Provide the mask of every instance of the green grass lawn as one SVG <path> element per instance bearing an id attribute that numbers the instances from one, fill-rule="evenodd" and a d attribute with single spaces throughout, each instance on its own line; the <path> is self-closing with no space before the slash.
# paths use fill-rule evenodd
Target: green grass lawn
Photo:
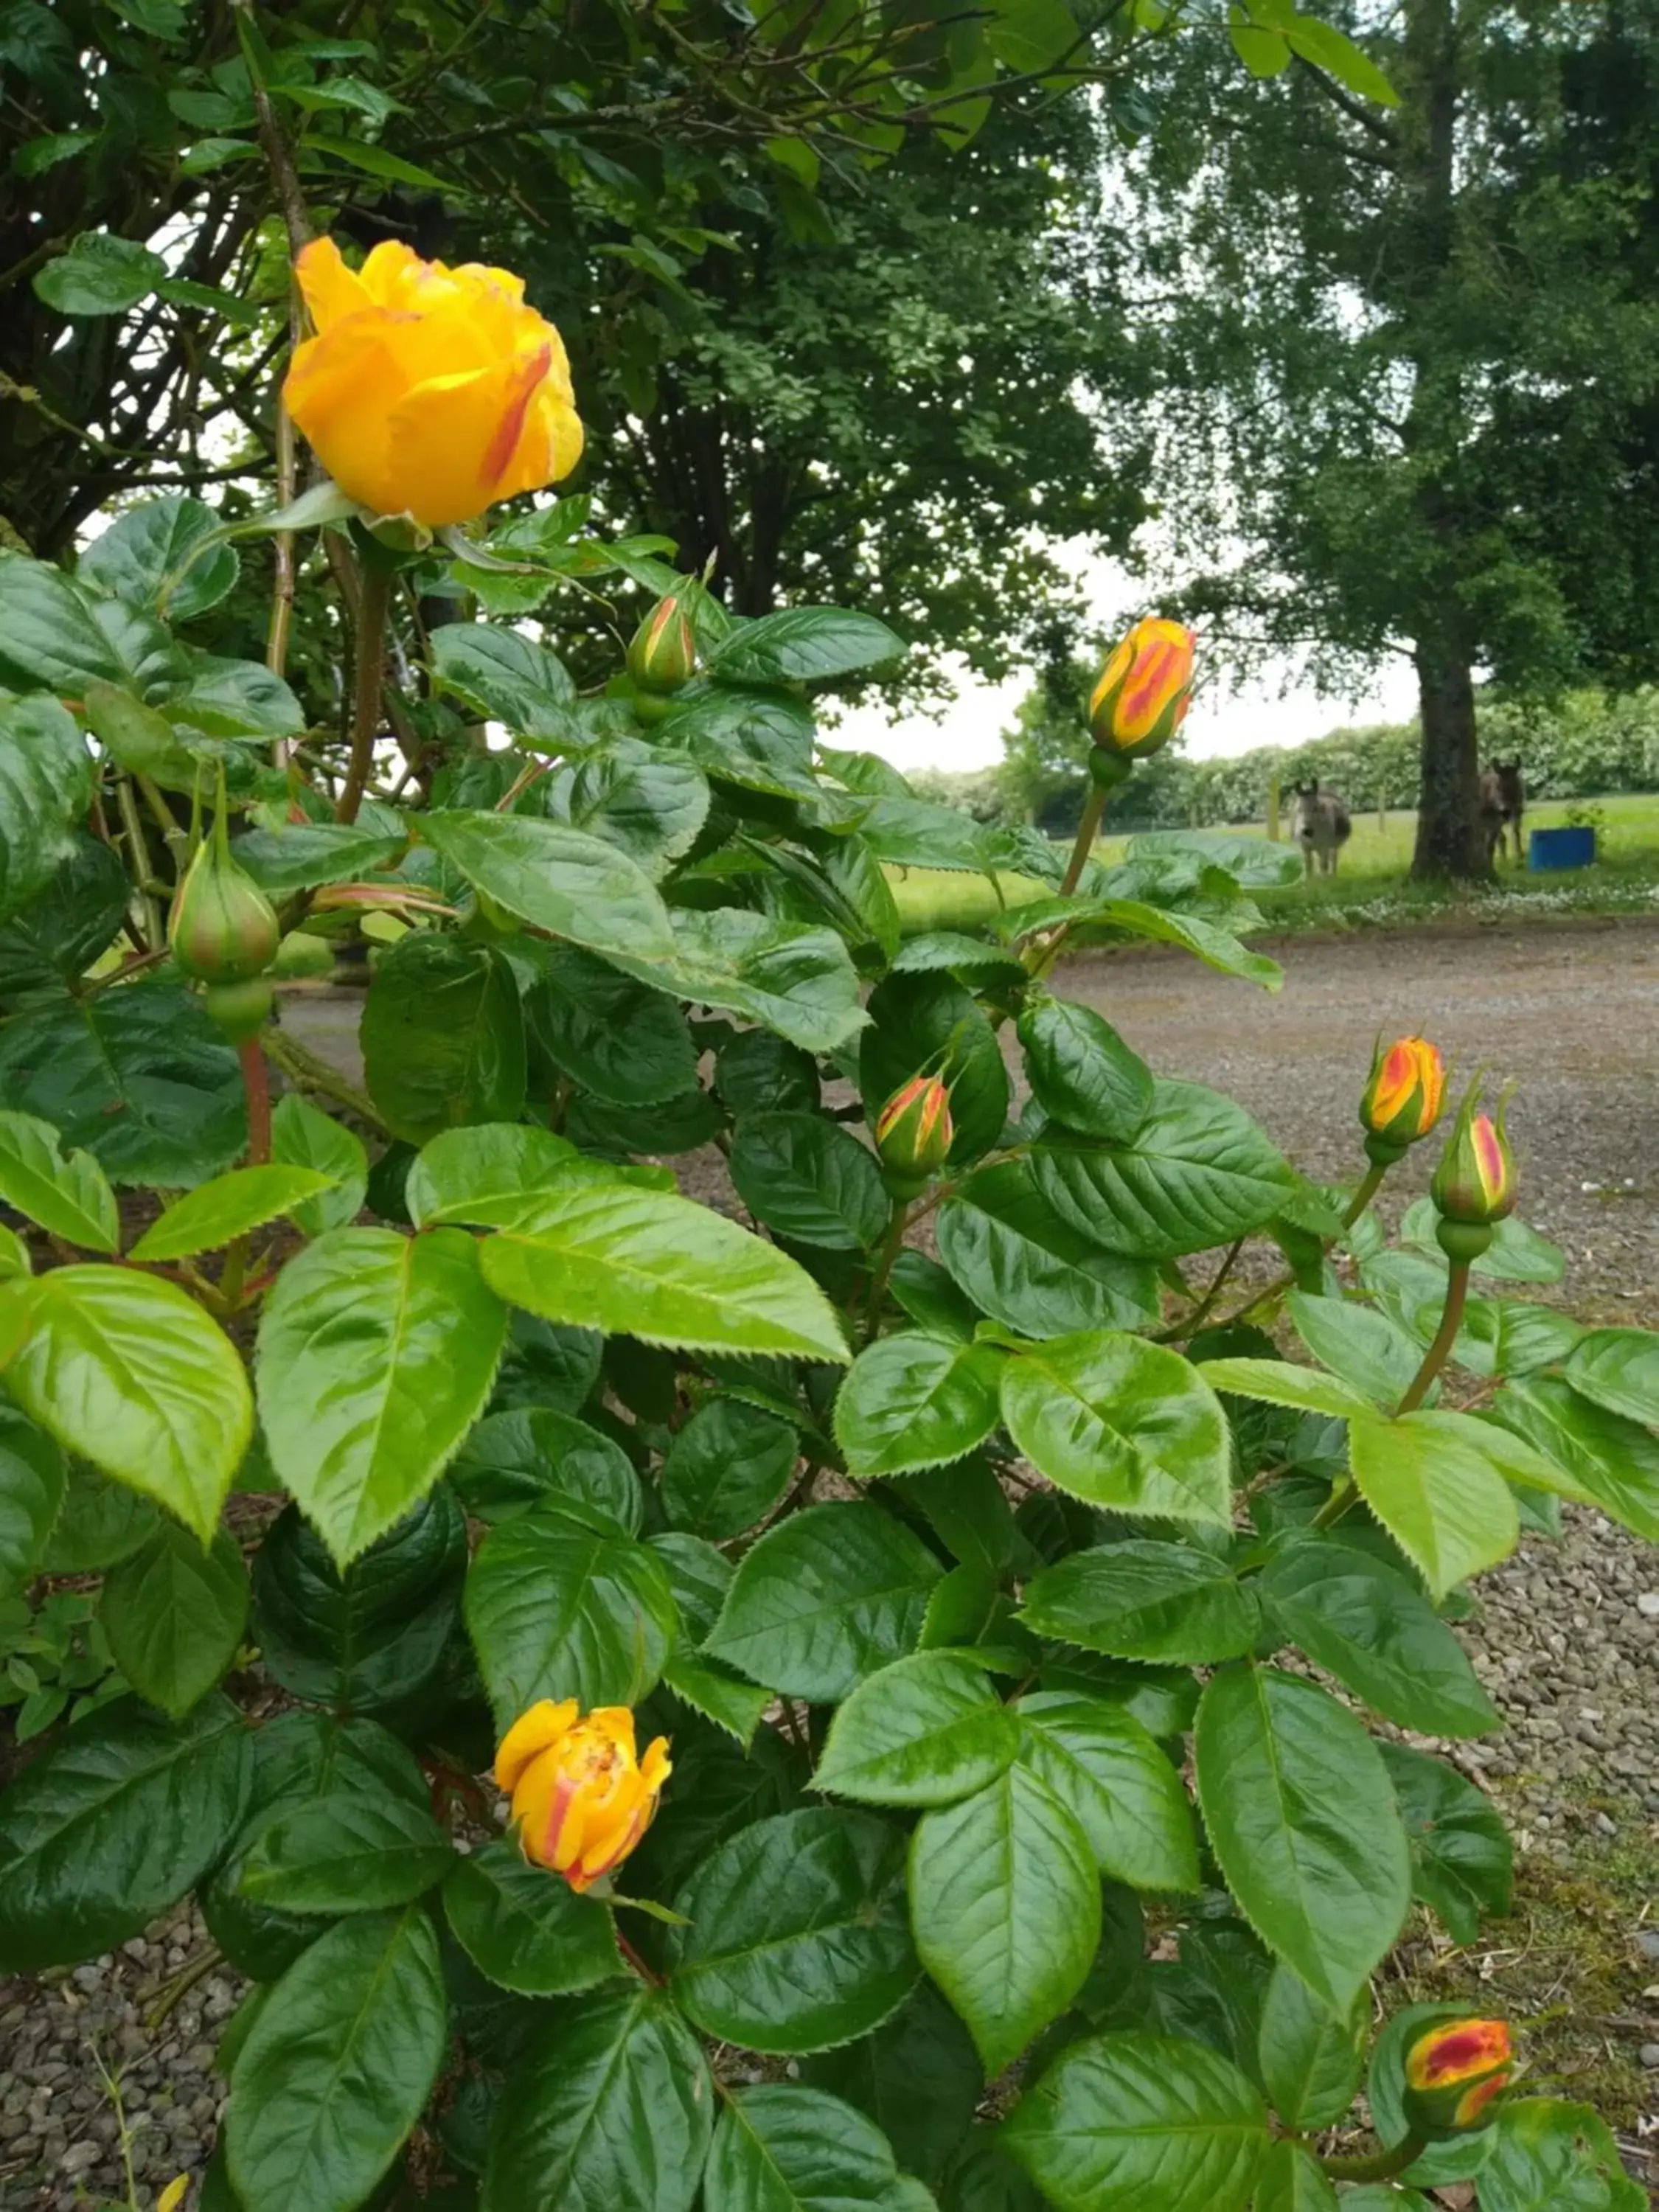
<path id="1" fill-rule="evenodd" d="M 1407 878 L 1417 827 L 1415 810 L 1393 810 L 1381 821 L 1375 810 L 1357 816 L 1336 876 L 1254 894 L 1273 928 L 1397 927 L 1462 913 L 1478 918 L 1543 919 L 1553 914 L 1659 912 L 1659 793 L 1613 795 L 1593 802 L 1544 801 L 1528 807 L 1526 830 L 1563 825 L 1570 812 L 1593 806 L 1598 815 L 1598 860 L 1589 868 L 1535 874 L 1508 860 L 1501 864 L 1497 884 L 1458 889 L 1413 884 Z M 889 871 L 907 935 L 933 929 L 972 929 L 985 925 L 999 910 L 998 890 L 982 878 L 951 872 L 911 869 Z M 1046 888 L 1028 877 L 1006 876 L 999 879 L 1001 899 L 1012 908 L 1048 894 Z M 1128 840 L 1108 836 L 1097 847 L 1097 856 L 1109 863 L 1121 857 Z M 1263 825 L 1242 825 L 1237 834 L 1265 835 Z"/>

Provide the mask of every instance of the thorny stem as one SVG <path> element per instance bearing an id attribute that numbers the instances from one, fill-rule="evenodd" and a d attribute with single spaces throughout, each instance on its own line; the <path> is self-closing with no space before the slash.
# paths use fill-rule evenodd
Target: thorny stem
<path id="1" fill-rule="evenodd" d="M 380 567 L 365 565 L 362 572 L 358 605 L 349 764 L 336 811 L 337 822 L 348 824 L 355 822 L 368 781 L 374 740 L 380 720 L 381 690 L 390 580 Z"/>
<path id="2" fill-rule="evenodd" d="M 1060 896 L 1067 896 L 1074 890 L 1080 878 L 1102 820 L 1107 796 L 1106 788 L 1092 784 L 1079 823 L 1073 846 L 1060 889 Z"/>
<path id="3" fill-rule="evenodd" d="M 1395 1419 L 1419 1407 L 1450 1353 L 1462 1326 L 1468 1287 L 1470 1267 L 1468 1261 L 1451 1261 L 1445 1302 L 1439 1328 L 1417 1373 L 1395 1410 Z"/>

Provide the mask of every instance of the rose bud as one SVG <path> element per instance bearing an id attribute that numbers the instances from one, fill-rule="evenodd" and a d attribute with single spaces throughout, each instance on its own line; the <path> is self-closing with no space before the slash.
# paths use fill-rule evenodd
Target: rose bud
<path id="1" fill-rule="evenodd" d="M 169 917 L 168 942 L 174 963 L 187 976 L 211 984 L 237 984 L 263 975 L 276 957 L 281 934 L 276 914 L 258 884 L 232 858 L 222 810 L 213 836 L 201 843 L 174 895 Z"/>
<path id="2" fill-rule="evenodd" d="M 1474 2019 L 1453 2021 L 1431 2028 L 1411 2045 L 1405 2063 L 1404 2112 L 1413 2132 L 1427 2142 L 1437 2141 L 1480 2127 L 1492 2117 L 1491 2106 L 1511 2078 L 1513 2057 L 1507 2024 L 1499 2021 Z"/>
<path id="3" fill-rule="evenodd" d="M 1090 701 L 1090 728 L 1097 750 L 1113 764 L 1105 780 L 1115 780 L 1116 764 L 1152 755 L 1170 741 L 1187 714 L 1192 688 L 1196 639 L 1183 623 L 1152 617 L 1138 623 L 1109 655 Z"/>
<path id="4" fill-rule="evenodd" d="M 659 601 L 636 630 L 627 650 L 627 670 L 637 685 L 652 691 L 671 692 L 684 686 L 696 671 L 696 647 L 694 630 L 680 599 L 672 593 Z"/>
<path id="5" fill-rule="evenodd" d="M 1480 1256 L 1490 1243 L 1492 1226 L 1513 1212 L 1516 1194 L 1516 1168 L 1504 1130 L 1504 1107 L 1501 1106 L 1496 1121 L 1477 1110 L 1480 1086 L 1478 1078 L 1464 1097 L 1453 1131 L 1431 1181 L 1431 1196 L 1442 1218 L 1436 1231 L 1443 1249 L 1456 1261 Z"/>
<path id="6" fill-rule="evenodd" d="M 1444 1067 L 1438 1048 L 1420 1037 L 1407 1037 L 1376 1049 L 1370 1074 L 1360 1103 L 1358 1117 L 1368 1133 L 1366 1153 L 1379 1165 L 1391 1164 L 1403 1156 L 1408 1146 L 1430 1133 L 1438 1121 L 1443 1103 Z"/>
<path id="7" fill-rule="evenodd" d="M 466 522 L 494 503 L 568 476 L 584 445 L 565 349 L 556 329 L 524 303 L 524 280 L 499 268 L 427 263 L 395 239 L 374 246 L 358 272 L 349 268 L 331 239 L 319 238 L 301 249 L 294 269 L 317 334 L 297 347 L 283 389 L 289 411 L 334 480 L 349 497 L 379 515 L 407 515 L 430 530 Z"/>
<path id="8" fill-rule="evenodd" d="M 667 1740 L 659 1736 L 638 1759 L 634 1717 L 629 1707 L 596 1708 L 583 1720 L 576 1699 L 538 1702 L 515 1722 L 499 1747 L 495 1769 L 496 1784 L 511 1798 L 512 1815 L 525 1859 L 557 1873 L 579 1893 L 617 1869 L 647 1832 L 671 1769 Z"/>
<path id="9" fill-rule="evenodd" d="M 879 1110 L 875 1127 L 876 1146 L 892 1187 L 902 1195 L 913 1195 L 945 1164 L 954 1137 L 947 1085 L 938 1075 L 917 1075 L 896 1091 Z"/>

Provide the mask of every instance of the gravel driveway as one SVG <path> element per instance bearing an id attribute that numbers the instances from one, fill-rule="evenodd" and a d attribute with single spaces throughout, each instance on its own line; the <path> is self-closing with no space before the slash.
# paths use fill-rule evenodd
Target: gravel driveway
<path id="1" fill-rule="evenodd" d="M 1063 971 L 1058 988 L 1097 1006 L 1160 1071 L 1211 1083 L 1238 1097 L 1305 1171 L 1318 1178 L 1352 1176 L 1359 1156 L 1354 1109 L 1375 1034 L 1419 1030 L 1438 1042 L 1461 1074 L 1483 1065 L 1494 1083 L 1518 1085 L 1510 1119 L 1523 1176 L 1522 1212 L 1567 1249 L 1568 1277 L 1554 1297 L 1582 1316 L 1659 1325 L 1659 924 L 1643 920 L 1556 927 L 1289 939 L 1269 947 L 1285 966 L 1285 992 L 1274 999 L 1163 951 L 1086 957 Z M 1462 1630 L 1509 1726 L 1502 1737 L 1453 1753 L 1504 1801 L 1518 1843 L 1517 1914 L 1466 1954 L 1424 1932 L 1406 1946 L 1398 1966 L 1404 1995 L 1455 1993 L 1522 2021 L 1540 2084 L 1595 2102 L 1618 2124 L 1635 2172 L 1659 2139 L 1659 1554 L 1589 1513 L 1570 1508 L 1561 1545 L 1533 1543 L 1482 1583 L 1480 1613 Z M 211 1970 L 190 1986 L 156 2033 L 143 2024 L 156 1984 L 210 1958 L 201 1925 L 186 1908 L 117 1954 L 43 1984 L 0 1985 L 0 2209 L 26 2212 L 125 2202 L 112 2104 L 94 2055 L 120 2071 L 141 2206 L 175 2172 L 199 2163 L 224 2087 L 210 2066 L 211 2044 L 238 1991 Z M 355 997 L 290 999 L 283 1018 L 294 1032 L 356 1079 Z M 1393 1208 L 1425 1188 L 1429 1162 L 1412 1160 L 1391 1180 Z M 712 1158 L 680 1164 L 687 1188 L 716 1200 Z"/>

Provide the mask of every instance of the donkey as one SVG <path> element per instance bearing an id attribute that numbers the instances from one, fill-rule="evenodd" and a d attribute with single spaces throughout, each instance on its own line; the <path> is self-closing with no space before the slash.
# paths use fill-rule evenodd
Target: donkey
<path id="1" fill-rule="evenodd" d="M 1323 790 L 1317 779 L 1310 784 L 1294 783 L 1295 803 L 1291 823 L 1291 836 L 1302 848 L 1306 879 L 1312 880 L 1316 857 L 1321 872 L 1328 875 L 1335 873 L 1340 848 L 1352 834 L 1352 823 L 1344 801 L 1333 792 Z"/>
<path id="2" fill-rule="evenodd" d="M 1516 759 L 1494 762 L 1481 771 L 1479 787 L 1479 811 L 1489 864 L 1504 856 L 1506 831 L 1512 833 L 1514 858 L 1518 866 L 1523 855 L 1522 827 L 1526 793 L 1520 761 Z"/>

